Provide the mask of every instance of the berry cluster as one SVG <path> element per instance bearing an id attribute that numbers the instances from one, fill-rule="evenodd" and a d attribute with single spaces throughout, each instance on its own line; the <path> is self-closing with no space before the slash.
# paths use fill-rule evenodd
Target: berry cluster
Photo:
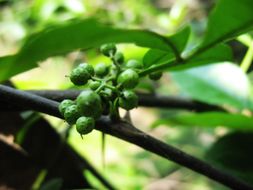
<path id="1" fill-rule="evenodd" d="M 100 50 L 103 54 L 111 59 L 112 63 L 110 66 L 103 63 L 98 64 L 94 67 L 88 63 L 83 63 L 74 68 L 69 76 L 72 83 L 77 86 L 87 85 L 89 88 L 82 91 L 75 101 L 71 100 L 63 100 L 60 105 L 59 108 L 60 113 L 64 116 L 65 120 L 71 125 L 76 124 L 77 131 L 82 135 L 86 134 L 92 131 L 95 125 L 95 120 L 99 118 L 102 114 L 111 116 L 112 119 L 119 118 L 118 108 L 120 107 L 128 111 L 138 106 L 138 97 L 133 90 L 139 84 L 139 77 L 138 72 L 143 69 L 142 63 L 136 60 L 130 60 L 125 63 L 123 54 L 117 50 L 115 44 L 107 44 L 101 46 Z M 149 75 L 150 79 L 157 80 L 161 77 L 162 73 L 153 73 Z"/>

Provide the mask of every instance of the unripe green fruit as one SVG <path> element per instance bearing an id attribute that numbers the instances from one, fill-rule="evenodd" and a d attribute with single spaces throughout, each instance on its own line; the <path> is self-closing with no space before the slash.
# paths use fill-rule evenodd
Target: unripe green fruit
<path id="1" fill-rule="evenodd" d="M 77 105 L 70 105 L 72 106 L 68 106 L 65 111 L 64 113 L 64 117 L 67 122 L 71 125 L 75 124 L 77 119 L 81 116 L 80 113 L 77 108 Z"/>
<path id="2" fill-rule="evenodd" d="M 101 83 L 102 82 L 96 81 L 91 81 L 93 80 L 89 81 L 88 85 L 90 89 L 94 91 L 100 87 Z"/>
<path id="3" fill-rule="evenodd" d="M 90 75 L 86 70 L 86 69 L 82 67 L 78 67 L 74 69 L 73 69 L 70 75 L 70 79 L 73 84 L 78 86 L 85 85 L 87 83 L 91 76 Z"/>
<path id="4" fill-rule="evenodd" d="M 79 111 L 85 116 L 89 117 L 93 117 L 96 119 L 100 117 L 102 113 L 102 104 L 100 96 L 95 92 L 91 90 L 85 90 L 81 92 L 81 93 L 77 98 L 77 106 Z"/>
<path id="5" fill-rule="evenodd" d="M 82 135 L 88 134 L 89 133 L 94 129 L 95 125 L 95 120 L 91 117 L 87 117 L 83 116 L 79 118 L 78 118 L 76 122 L 76 128 L 77 132 L 81 134 Z"/>
<path id="6" fill-rule="evenodd" d="M 119 106 L 127 110 L 130 110 L 138 106 L 138 97 L 133 91 L 129 90 L 125 90 L 124 92 L 123 90 L 123 96 L 119 98 Z"/>
<path id="7" fill-rule="evenodd" d="M 81 63 L 81 65 L 80 63 L 78 67 L 81 67 L 85 69 L 90 75 L 90 76 L 94 76 L 95 72 L 93 66 L 87 63 Z"/>
<path id="8" fill-rule="evenodd" d="M 139 81 L 139 77 L 137 73 L 137 72 L 132 69 L 128 69 L 124 71 L 118 76 L 117 83 L 122 85 L 124 88 L 131 89 L 135 87 L 138 83 Z"/>
<path id="9" fill-rule="evenodd" d="M 124 60 L 124 56 L 121 52 L 117 52 L 114 56 L 115 61 L 119 64 L 123 64 Z"/>
<path id="10" fill-rule="evenodd" d="M 64 116 L 64 111 L 65 113 L 66 108 L 72 105 L 75 105 L 75 102 L 71 100 L 67 99 L 66 99 L 62 101 L 59 106 L 59 110 L 62 116 Z"/>
<path id="11" fill-rule="evenodd" d="M 137 69 L 142 69 L 143 68 L 143 64 L 140 62 L 136 60 L 132 59 L 130 61 L 129 59 L 127 63 L 126 64 L 127 69 L 128 68 Z"/>
<path id="12" fill-rule="evenodd" d="M 95 74 L 100 77 L 103 77 L 109 73 L 109 67 L 104 63 L 100 63 L 96 65 L 95 68 Z"/>
<path id="13" fill-rule="evenodd" d="M 100 51 L 106 56 L 110 57 L 110 56 L 115 54 L 117 49 L 116 48 L 115 44 L 111 43 L 107 43 L 109 44 L 105 44 L 100 47 Z"/>
<path id="14" fill-rule="evenodd" d="M 101 93 L 103 97 L 107 99 L 111 99 L 111 98 L 113 95 L 113 91 L 112 90 L 108 88 L 104 88 L 104 89 Z"/>
<path id="15" fill-rule="evenodd" d="M 156 72 L 152 72 L 154 73 L 149 74 L 149 78 L 152 80 L 159 80 L 162 76 L 162 72 L 158 71 Z"/>

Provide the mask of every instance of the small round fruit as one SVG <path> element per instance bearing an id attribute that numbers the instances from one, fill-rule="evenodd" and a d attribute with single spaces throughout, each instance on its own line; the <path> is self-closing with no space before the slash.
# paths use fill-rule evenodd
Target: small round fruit
<path id="1" fill-rule="evenodd" d="M 91 90 L 85 90 L 81 92 L 81 93 L 77 98 L 77 106 L 79 111 L 85 116 L 89 117 L 93 117 L 96 119 L 100 117 L 102 113 L 102 104 L 100 96 L 95 92 Z"/>
<path id="2" fill-rule="evenodd" d="M 87 83 L 91 76 L 90 75 L 86 70 L 86 69 L 82 67 L 78 67 L 74 69 L 73 69 L 70 75 L 70 79 L 73 84 L 78 86 L 85 85 Z"/>
<path id="3" fill-rule="evenodd" d="M 101 83 L 102 82 L 96 81 L 91 81 L 93 80 L 89 81 L 88 85 L 90 89 L 94 91 L 100 87 Z"/>
<path id="4" fill-rule="evenodd" d="M 104 63 L 100 63 L 96 65 L 95 68 L 95 74 L 100 77 L 103 77 L 109 73 L 109 67 Z"/>
<path id="5" fill-rule="evenodd" d="M 104 90 L 102 92 L 102 96 L 107 99 L 111 99 L 113 95 L 113 91 L 112 90 L 108 88 L 104 88 Z"/>
<path id="6" fill-rule="evenodd" d="M 81 63 L 81 65 L 80 63 L 78 67 L 81 67 L 85 69 L 90 75 L 90 76 L 94 76 L 95 72 L 93 66 L 91 64 L 85 63 Z"/>
<path id="7" fill-rule="evenodd" d="M 77 105 L 70 105 L 72 106 L 68 106 L 65 111 L 64 113 L 64 117 L 67 122 L 71 125 L 75 124 L 77 119 L 80 117 L 80 113 L 77 108 Z"/>
<path id="8" fill-rule="evenodd" d="M 149 74 L 149 78 L 152 80 L 159 80 L 162 76 L 162 72 L 158 71 L 156 72 L 152 72 L 154 73 Z"/>
<path id="9" fill-rule="evenodd" d="M 67 99 L 66 99 L 62 101 L 59 106 L 59 110 L 63 117 L 64 115 L 64 113 L 67 107 L 72 106 L 70 105 L 75 105 L 75 102 L 71 100 Z"/>
<path id="10" fill-rule="evenodd" d="M 132 69 L 128 69 L 124 71 L 118 76 L 117 83 L 122 85 L 125 88 L 130 89 L 135 88 L 139 81 L 139 77 L 137 73 L 137 72 Z"/>
<path id="11" fill-rule="evenodd" d="M 130 110 L 138 106 L 138 97 L 133 91 L 129 90 L 125 90 L 124 92 L 123 90 L 123 96 L 119 98 L 119 106 L 122 108 L 127 109 L 125 110 Z"/>
<path id="12" fill-rule="evenodd" d="M 143 68 L 143 64 L 140 62 L 136 60 L 132 59 L 130 60 L 126 63 L 126 67 L 128 68 L 137 69 L 142 69 Z"/>
<path id="13" fill-rule="evenodd" d="M 114 56 L 115 61 L 119 64 L 123 64 L 124 60 L 124 56 L 121 52 L 117 52 Z"/>
<path id="14" fill-rule="evenodd" d="M 81 134 L 82 135 L 88 134 L 89 133 L 94 129 L 95 125 L 95 120 L 91 117 L 87 117 L 83 116 L 79 118 L 78 118 L 76 122 L 76 128 L 77 132 Z"/>
<path id="15" fill-rule="evenodd" d="M 110 57 L 110 56 L 115 54 L 117 49 L 116 48 L 115 44 L 111 43 L 107 43 L 109 44 L 105 44 L 100 47 L 100 51 L 106 56 Z"/>

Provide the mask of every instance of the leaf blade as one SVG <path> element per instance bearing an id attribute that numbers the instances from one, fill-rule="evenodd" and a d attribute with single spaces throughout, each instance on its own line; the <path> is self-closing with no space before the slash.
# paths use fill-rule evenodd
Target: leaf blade
<path id="1" fill-rule="evenodd" d="M 214 64 L 227 61 L 232 61 L 232 53 L 231 48 L 227 45 L 223 44 L 219 44 L 214 47 L 203 52 L 202 53 L 192 57 L 188 59 L 185 60 L 187 61 L 183 64 L 179 64 L 168 70 L 181 70 L 188 69 L 200 66 L 206 66 L 204 65 Z"/>
<path id="2" fill-rule="evenodd" d="M 226 41 L 248 31 L 253 29 L 253 17 L 252 12 L 253 8 L 253 4 L 251 0 L 240 0 L 242 1 L 234 0 L 220 0 L 209 16 L 207 29 L 206 34 L 202 43 L 198 51 L 212 47 L 218 43 Z"/>
<path id="3" fill-rule="evenodd" d="M 253 185 L 253 170 L 252 163 L 253 155 L 252 150 L 253 136 L 253 132 L 235 132 L 226 135 L 217 140 L 207 152 L 205 156 L 207 160 L 213 164 L 220 169 L 225 170 L 240 178 L 249 184 Z"/>
<path id="4" fill-rule="evenodd" d="M 17 69 L 13 71 L 8 75 L 4 75 L 0 74 L 0 81 L 12 76 L 20 72 L 36 67 L 36 63 L 49 57 L 73 51 L 79 49 L 87 49 L 95 47 L 105 43 L 111 42 L 120 43 L 134 43 L 140 46 L 164 50 L 168 52 L 171 51 L 175 53 L 178 51 L 177 48 L 181 44 L 173 44 L 174 42 L 160 35 L 153 32 L 142 30 L 137 30 L 119 29 L 100 23 L 93 19 L 85 19 L 87 20 L 70 21 L 66 23 L 49 28 L 31 36 L 26 42 L 19 52 L 15 57 L 9 64 L 15 65 Z M 0 58 L 0 70 L 4 69 L 3 64 Z"/>
<path id="5" fill-rule="evenodd" d="M 183 92 L 187 94 L 192 98 L 199 101 L 206 102 L 210 104 L 227 105 L 235 107 L 239 109 L 247 108 L 252 109 L 252 103 L 250 99 L 251 92 L 251 88 L 250 83 L 247 77 L 243 71 L 236 65 L 232 64 L 228 62 L 225 62 L 220 64 L 210 65 L 202 67 L 197 67 L 192 69 L 175 72 L 172 72 L 172 76 L 179 86 Z"/>
<path id="6" fill-rule="evenodd" d="M 153 65 L 155 65 L 163 63 L 163 62 L 172 60 L 176 58 L 174 54 L 170 51 L 170 52 L 158 49 L 151 49 L 144 55 L 143 60 L 143 64 L 145 68 L 147 68 Z M 170 43 L 175 44 L 175 48 L 177 49 L 179 53 L 183 51 L 188 41 L 189 36 L 191 31 L 189 26 L 187 26 L 180 31 L 169 38 Z"/>
<path id="7" fill-rule="evenodd" d="M 195 126 L 202 127 L 213 127 L 222 126 L 238 130 L 253 131 L 253 119 L 249 117 L 243 115 L 218 112 L 208 112 L 204 113 L 190 113 L 171 116 L 160 121 L 154 123 L 153 127 L 156 127 L 162 124 L 168 124 L 174 126 L 187 126 L 191 127 Z"/>

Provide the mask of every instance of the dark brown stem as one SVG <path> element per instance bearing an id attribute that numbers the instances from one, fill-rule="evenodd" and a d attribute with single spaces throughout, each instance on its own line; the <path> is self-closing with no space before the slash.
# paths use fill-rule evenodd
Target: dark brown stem
<path id="1" fill-rule="evenodd" d="M 124 121 L 113 122 L 107 117 L 101 117 L 96 123 L 96 129 L 101 131 L 107 134 L 117 137 L 126 141 L 134 144 L 169 160 L 175 162 L 180 165 L 188 168 L 220 183 L 226 186 L 236 190 L 253 190 L 253 188 L 244 182 L 220 170 L 213 167 L 207 163 L 184 152 L 161 141 L 156 139 L 141 131 L 136 128 L 130 124 Z M 16 90 L 12 88 L 2 85 L 0 85 L 0 95 L 2 102 L 6 104 L 15 105 L 19 107 L 23 107 L 55 116 L 61 118 L 58 108 L 59 103 L 27 92 Z"/>
<path id="2" fill-rule="evenodd" d="M 165 96 L 150 94 L 138 93 L 139 99 L 139 104 L 140 106 L 149 107 L 166 108 L 171 109 L 184 109 L 198 112 L 211 111 L 225 111 L 223 108 L 216 106 L 184 98 L 181 98 L 173 96 Z M 79 90 L 31 90 L 27 91 L 37 95 L 45 97 L 49 99 L 57 101 L 61 101 L 65 99 L 74 99 L 78 96 L 81 91 Z"/>

